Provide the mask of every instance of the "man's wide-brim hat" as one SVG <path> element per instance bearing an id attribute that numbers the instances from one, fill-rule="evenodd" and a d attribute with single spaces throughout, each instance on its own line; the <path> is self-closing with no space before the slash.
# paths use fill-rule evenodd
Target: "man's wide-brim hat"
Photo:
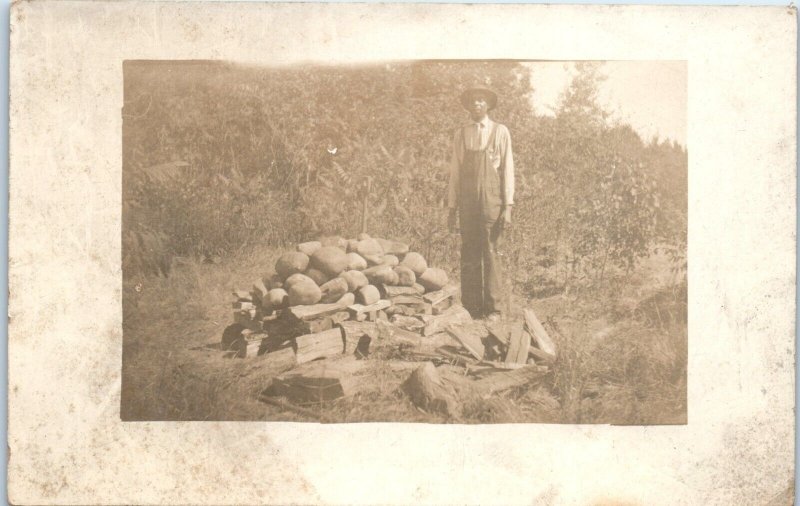
<path id="1" fill-rule="evenodd" d="M 473 98 L 475 94 L 480 93 L 485 95 L 487 99 L 488 110 L 493 109 L 497 103 L 497 93 L 488 87 L 481 85 L 475 85 L 463 91 L 460 96 L 460 102 L 464 108 L 469 109 L 472 104 Z"/>

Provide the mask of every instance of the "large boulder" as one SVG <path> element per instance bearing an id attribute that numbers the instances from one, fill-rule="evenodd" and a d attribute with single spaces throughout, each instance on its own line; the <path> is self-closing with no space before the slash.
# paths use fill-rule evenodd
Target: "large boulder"
<path id="1" fill-rule="evenodd" d="M 355 294 L 353 293 L 348 292 L 343 295 L 335 302 L 338 304 L 342 306 L 349 306 L 354 304 L 356 299 Z"/>
<path id="2" fill-rule="evenodd" d="M 309 256 L 300 252 L 288 252 L 281 256 L 276 263 L 275 270 L 282 280 L 286 280 L 292 274 L 304 272 L 308 267 L 309 263 Z"/>
<path id="3" fill-rule="evenodd" d="M 337 276 L 347 268 L 348 264 L 348 259 L 346 253 L 341 249 L 335 246 L 324 246 L 319 249 L 311 256 L 310 265 L 326 274 L 329 278 L 333 278 Z"/>
<path id="4" fill-rule="evenodd" d="M 321 286 L 327 282 L 331 279 L 328 275 L 318 269 L 311 267 L 305 271 L 305 275 L 312 279 L 317 285 Z"/>
<path id="5" fill-rule="evenodd" d="M 442 288 L 448 283 L 448 276 L 446 272 L 438 268 L 429 268 L 416 280 L 428 291 L 434 291 Z"/>
<path id="6" fill-rule="evenodd" d="M 383 249 L 378 241 L 370 238 L 359 241 L 356 252 L 360 255 L 365 258 L 368 256 L 382 256 L 384 253 Z"/>
<path id="7" fill-rule="evenodd" d="M 283 288 L 288 291 L 292 285 L 298 282 L 310 282 L 314 283 L 313 279 L 306 275 L 302 273 L 295 273 L 287 278 L 284 283 Z"/>
<path id="8" fill-rule="evenodd" d="M 339 236 L 328 236 L 320 239 L 321 245 L 324 247 L 335 247 L 345 252 L 347 251 L 347 240 Z"/>
<path id="9" fill-rule="evenodd" d="M 368 266 L 367 261 L 357 253 L 351 252 L 347 254 L 347 266 L 346 270 L 358 270 L 358 271 L 366 269 Z"/>
<path id="10" fill-rule="evenodd" d="M 336 277 L 319 287 L 322 294 L 320 301 L 324 303 L 331 303 L 336 301 L 343 295 L 348 292 L 348 284 L 342 277 Z"/>
<path id="11" fill-rule="evenodd" d="M 416 281 L 416 277 L 414 272 L 409 268 L 405 266 L 400 265 L 394 268 L 394 270 L 398 276 L 398 286 L 408 286 L 410 287 L 414 285 Z"/>
<path id="12" fill-rule="evenodd" d="M 363 272 L 355 270 L 342 272 L 339 277 L 343 279 L 347 282 L 348 286 L 348 291 L 354 292 L 360 288 L 369 284 L 369 279 L 365 276 Z"/>
<path id="13" fill-rule="evenodd" d="M 379 301 L 380 299 L 380 294 L 376 286 L 370 285 L 366 285 L 358 290 L 355 295 L 356 295 L 356 302 L 365 305 L 369 305 Z"/>
<path id="14" fill-rule="evenodd" d="M 349 253 L 357 253 L 357 249 L 358 247 L 359 241 L 354 239 L 351 239 L 347 241 L 347 245 L 346 252 Z"/>
<path id="15" fill-rule="evenodd" d="M 398 257 L 402 257 L 409 252 L 409 247 L 407 244 L 397 241 L 377 238 L 376 240 L 381 246 L 385 254 L 389 254 L 394 255 Z"/>
<path id="16" fill-rule="evenodd" d="M 394 271 L 392 267 L 387 265 L 380 265 L 365 269 L 363 272 L 372 285 L 383 284 L 392 285 L 397 283 L 398 279 L 398 275 Z"/>
<path id="17" fill-rule="evenodd" d="M 321 300 L 322 294 L 319 286 L 310 279 L 307 281 L 303 280 L 293 283 L 288 290 L 289 300 L 289 306 L 317 304 Z"/>
<path id="18" fill-rule="evenodd" d="M 297 251 L 305 254 L 310 257 L 314 252 L 322 246 L 321 241 L 310 241 L 308 242 L 301 243 L 297 245 Z"/>
<path id="19" fill-rule="evenodd" d="M 358 234 L 357 239 L 360 241 L 368 239 L 372 238 L 371 237 L 370 235 L 364 232 Z"/>
<path id="20" fill-rule="evenodd" d="M 416 252 L 408 252 L 404 257 L 400 264 L 411 269 L 415 274 L 417 276 L 421 276 L 425 271 L 428 267 L 426 262 L 423 256 Z"/>
<path id="21" fill-rule="evenodd" d="M 384 265 L 387 265 L 391 267 L 395 267 L 395 266 L 399 265 L 399 260 L 397 256 L 389 254 L 385 255 L 384 255 L 381 263 Z"/>

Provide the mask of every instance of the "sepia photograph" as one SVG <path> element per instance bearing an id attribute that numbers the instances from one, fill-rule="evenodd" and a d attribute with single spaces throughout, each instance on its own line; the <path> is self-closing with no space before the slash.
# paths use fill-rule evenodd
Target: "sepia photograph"
<path id="1" fill-rule="evenodd" d="M 207 60 L 128 60 L 123 63 L 122 154 L 122 222 L 123 326 L 121 416 L 123 421 L 224 421 L 508 423 L 655 425 L 687 423 L 687 65 L 685 61 L 412 60 L 343 65 L 315 63 L 283 65 Z"/>
<path id="2" fill-rule="evenodd" d="M 10 9 L 9 109 L 8 500 L 14 504 L 610 505 L 790 505 L 795 495 L 797 8 L 628 5 L 110 1 L 15 1 Z"/>

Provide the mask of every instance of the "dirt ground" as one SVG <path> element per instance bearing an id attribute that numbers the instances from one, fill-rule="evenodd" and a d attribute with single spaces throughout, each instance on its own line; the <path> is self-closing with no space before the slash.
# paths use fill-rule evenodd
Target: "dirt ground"
<path id="1" fill-rule="evenodd" d="M 497 423 L 517 422 L 643 424 L 686 424 L 686 382 L 687 324 L 685 279 L 672 273 L 667 258 L 655 254 L 631 274 L 614 274 L 599 286 L 586 285 L 566 296 L 562 293 L 539 298 L 516 294 L 512 295 L 510 318 L 520 317 L 524 307 L 532 307 L 558 346 L 560 356 L 538 387 L 507 390 L 493 399 L 477 400 L 464 407 L 462 416 L 456 418 L 420 411 L 400 387 L 412 371 L 398 368 L 380 346 L 366 359 L 364 388 L 352 397 L 306 406 L 310 413 L 300 414 L 257 400 L 273 375 L 263 356 L 244 359 L 226 358 L 214 346 L 231 320 L 230 302 L 232 288 L 249 288 L 258 273 L 267 272 L 279 254 L 277 250 L 248 251 L 212 265 L 190 260 L 177 263 L 168 277 L 125 279 L 123 300 L 124 322 L 122 405 L 122 420 L 240 420 L 358 422 Z"/>

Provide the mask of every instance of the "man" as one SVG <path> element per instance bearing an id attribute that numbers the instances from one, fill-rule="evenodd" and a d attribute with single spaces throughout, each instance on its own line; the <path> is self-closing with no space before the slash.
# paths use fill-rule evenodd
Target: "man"
<path id="1" fill-rule="evenodd" d="M 504 227 L 510 226 L 514 189 L 514 167 L 510 135 L 506 127 L 489 119 L 487 113 L 497 105 L 497 94 L 485 86 L 475 86 L 464 91 L 460 98 L 461 103 L 469 112 L 471 120 L 468 124 L 457 129 L 454 139 L 449 186 L 449 213 L 448 226 L 451 232 L 456 232 L 456 220 L 458 215 L 462 240 L 461 255 L 461 287 L 463 304 L 474 317 L 485 317 L 491 321 L 499 320 L 503 290 L 503 272 L 497 248 Z"/>

